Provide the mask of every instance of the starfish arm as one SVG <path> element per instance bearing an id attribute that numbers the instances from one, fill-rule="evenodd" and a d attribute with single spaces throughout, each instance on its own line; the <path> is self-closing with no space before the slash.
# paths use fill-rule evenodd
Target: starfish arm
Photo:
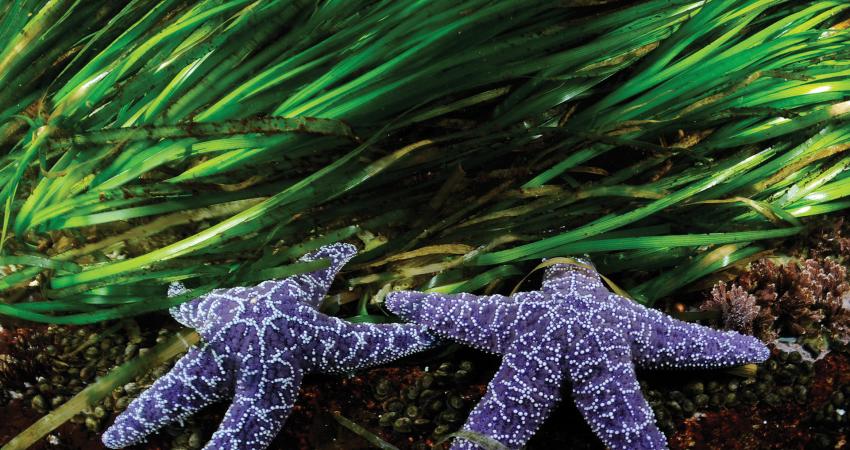
<path id="1" fill-rule="evenodd" d="M 189 290 L 183 284 L 179 282 L 172 282 L 169 286 L 167 290 L 167 297 L 170 298 L 184 293 Z"/>
<path id="2" fill-rule="evenodd" d="M 300 337 L 299 348 L 312 363 L 310 370 L 321 372 L 347 372 L 386 363 L 433 346 L 438 340 L 424 326 L 413 324 L 361 324 L 353 323 L 334 317 L 324 315 L 312 310 L 304 311 L 305 323 L 313 329 Z"/>
<path id="3" fill-rule="evenodd" d="M 506 354 L 498 371 L 488 385 L 486 394 L 471 413 L 463 429 L 493 439 L 509 448 L 521 448 L 526 444 L 561 399 L 560 389 L 563 379 L 563 372 L 558 363 L 564 359 L 559 353 L 563 347 L 556 345 L 535 345 L 533 340 L 526 341 L 521 338 Z M 482 448 L 473 442 L 458 436 L 452 445 L 451 450 L 469 450 Z"/>
<path id="4" fill-rule="evenodd" d="M 120 448 L 141 442 L 149 435 L 170 422 L 184 419 L 205 406 L 223 398 L 228 384 L 221 360 L 209 346 L 194 348 L 178 361 L 169 373 L 159 379 L 147 390 L 129 405 L 126 411 L 119 415 L 113 424 L 102 436 L 103 443 L 110 448 Z"/>
<path id="5" fill-rule="evenodd" d="M 567 371 L 572 381 L 572 391 L 575 404 L 591 428 L 607 447 L 613 450 L 654 450 L 667 448 L 666 439 L 655 424 L 654 413 L 641 393 L 632 361 L 630 349 L 622 330 L 615 326 L 589 329 L 576 329 L 571 333 L 575 339 L 571 345 L 571 350 L 567 360 Z"/>
<path id="6" fill-rule="evenodd" d="M 198 330 L 200 334 L 206 338 L 209 332 L 215 323 L 225 323 L 235 315 L 237 311 L 241 311 L 240 305 L 246 296 L 250 296 L 250 288 L 240 287 L 226 288 L 216 289 L 207 294 L 169 309 L 170 313 L 177 321 L 185 326 Z"/>
<path id="7" fill-rule="evenodd" d="M 525 292 L 509 297 L 499 295 L 481 296 L 465 293 L 450 295 L 435 293 L 425 293 L 413 291 L 400 291 L 388 294 L 385 304 L 390 311 L 408 321 L 423 325 L 432 330 L 439 336 L 457 340 L 477 348 L 494 353 L 503 353 L 513 338 L 514 325 L 518 318 L 517 309 L 519 304 L 539 302 L 545 300 L 541 292 Z"/>
<path id="8" fill-rule="evenodd" d="M 199 305 L 203 301 L 206 296 L 202 296 L 197 298 L 170 308 L 169 311 L 174 319 L 183 325 L 192 328 L 198 328 L 202 322 L 201 317 L 198 317 Z M 188 290 L 181 282 L 174 282 L 169 285 L 167 292 L 167 297 L 171 298 L 182 294 Z"/>
<path id="9" fill-rule="evenodd" d="M 261 368 L 256 368 L 249 364 L 242 368 L 240 379 L 237 385 L 233 403 L 228 409 L 219 428 L 212 436 L 204 450 L 265 450 L 281 429 L 297 398 L 302 379 L 302 370 L 292 362 L 287 360 L 285 352 L 278 352 Z"/>
<path id="10" fill-rule="evenodd" d="M 258 291 L 274 299 L 289 298 L 296 298 L 314 308 L 318 308 L 328 291 L 335 277 L 344 265 L 357 254 L 357 248 L 353 245 L 345 243 L 337 243 L 321 247 L 315 251 L 301 257 L 299 261 L 308 262 L 320 259 L 330 259 L 330 266 L 320 270 L 297 275 L 281 280 L 268 280 L 255 287 Z"/>
<path id="11" fill-rule="evenodd" d="M 622 297 L 612 294 L 610 300 L 620 305 L 623 312 L 628 318 L 629 330 L 635 362 L 641 367 L 650 368 L 714 368 L 738 365 L 754 362 L 762 362 L 770 356 L 770 350 L 755 337 L 743 335 L 733 331 L 720 331 L 705 326 L 680 321 L 654 309 L 644 307 Z"/>

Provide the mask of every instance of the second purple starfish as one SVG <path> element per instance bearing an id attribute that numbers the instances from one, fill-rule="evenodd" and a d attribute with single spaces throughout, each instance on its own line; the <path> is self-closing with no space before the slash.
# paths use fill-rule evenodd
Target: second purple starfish
<path id="1" fill-rule="evenodd" d="M 532 436 L 560 400 L 562 382 L 568 379 L 572 382 L 572 394 L 577 406 L 594 432 L 611 449 L 661 449 L 667 447 L 666 439 L 656 426 L 652 410 L 642 395 L 635 373 L 635 364 L 647 368 L 713 368 L 765 361 L 770 351 L 756 338 L 679 321 L 614 294 L 604 287 L 596 272 L 579 266 L 556 264 L 547 269 L 541 290 L 521 293 L 507 297 L 497 295 L 481 297 L 470 294 L 446 295 L 406 291 L 389 294 L 386 302 L 387 308 L 405 319 L 428 327 L 440 335 L 503 356 L 502 363 L 483 398 L 470 415 L 463 430 L 471 432 L 461 436 L 483 436 L 497 441 L 510 448 L 521 448 Z M 458 436 L 452 448 L 456 450 L 479 448 L 474 442 Z"/>

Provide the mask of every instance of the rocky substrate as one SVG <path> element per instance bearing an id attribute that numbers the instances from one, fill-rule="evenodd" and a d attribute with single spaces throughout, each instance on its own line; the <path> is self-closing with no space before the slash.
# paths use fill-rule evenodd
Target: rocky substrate
<path id="1" fill-rule="evenodd" d="M 641 385 L 673 449 L 816 449 L 839 448 L 845 445 L 850 413 L 850 359 L 845 351 L 834 351 L 815 363 L 804 361 L 799 354 L 775 351 L 771 359 L 760 367 L 754 377 L 744 378 L 724 372 L 642 372 Z M 361 435 L 370 433 L 401 449 L 429 449 L 461 426 L 467 414 L 484 393 L 487 382 L 498 366 L 498 359 L 489 355 L 463 350 L 448 356 L 414 360 L 390 367 L 375 368 L 349 377 L 317 376 L 307 377 L 300 398 L 282 433 L 270 448 L 274 449 L 347 449 L 374 448 Z M 83 413 L 34 446 L 38 449 L 102 449 L 98 433 L 126 403 L 152 380 L 150 374 L 118 390 L 102 404 Z M 74 391 L 51 384 L 42 375 L 30 374 L 41 378 L 6 401 L 0 415 L 11 419 L 0 422 L 0 442 L 5 442 L 36 419 L 60 398 L 65 398 Z M 603 449 L 570 401 L 565 386 L 565 400 L 528 445 L 529 449 L 559 448 Z M 189 422 L 169 427 L 147 443 L 133 448 L 189 450 L 200 448 L 214 430 L 227 405 L 219 405 L 206 410 Z M 109 357 L 120 363 L 130 343 L 111 338 L 108 350 L 100 346 L 97 358 L 94 351 L 79 351 L 79 364 L 101 373 L 94 361 Z M 140 348 L 150 345 L 170 331 L 143 332 Z M 64 354 L 80 344 L 72 340 L 55 351 Z M 60 371 L 65 387 L 80 374 L 72 369 L 74 378 Z M 344 418 L 362 428 L 357 434 L 342 424 Z M 80 342 L 87 342 L 91 336 L 74 330 Z"/>

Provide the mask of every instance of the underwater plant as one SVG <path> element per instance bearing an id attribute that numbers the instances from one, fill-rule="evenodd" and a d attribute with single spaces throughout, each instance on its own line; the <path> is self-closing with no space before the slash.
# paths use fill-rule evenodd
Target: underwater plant
<path id="1" fill-rule="evenodd" d="M 563 254 L 600 253 L 600 269 L 621 272 L 631 296 L 648 304 L 698 279 L 762 251 L 760 241 L 797 235 L 803 229 L 797 219 L 848 207 L 847 148 L 847 3 L 828 0 L 735 1 L 659 0 L 586 7 L 579 2 L 403 2 L 364 0 L 345 2 L 226 0 L 134 0 L 126 3 L 61 0 L 15 0 L 0 7 L 0 82 L 8 88 L 0 96 L 0 199 L 3 204 L 0 265 L 16 269 L 0 279 L 1 314 L 34 321 L 82 324 L 163 310 L 189 298 L 162 298 L 169 282 L 184 280 L 204 292 L 308 270 L 291 263 L 300 253 L 289 248 L 320 233 L 343 239 L 356 233 L 375 237 L 347 282 L 359 295 L 379 292 L 385 283 L 450 290 L 483 288 L 524 270 L 528 261 Z"/>
<path id="2" fill-rule="evenodd" d="M 408 321 L 426 326 L 438 335 L 502 356 L 502 364 L 487 388 L 487 393 L 471 413 L 462 431 L 456 434 L 453 449 L 477 449 L 493 441 L 509 448 L 522 448 L 561 400 L 561 388 L 565 380 L 571 380 L 573 400 L 591 428 L 609 449 L 667 449 L 667 441 L 658 428 L 651 408 L 641 393 L 634 366 L 654 369 L 675 368 L 713 368 L 765 361 L 771 355 L 767 347 L 755 338 L 730 331 L 722 332 L 700 325 L 678 321 L 656 310 L 639 305 L 607 290 L 593 267 L 556 263 L 546 269 L 541 289 L 504 296 L 449 295 L 408 291 L 391 293 L 387 298 L 387 308 Z"/>
<path id="3" fill-rule="evenodd" d="M 211 293 L 312 272 L 317 266 L 296 260 L 313 248 L 358 236 L 367 246 L 349 267 L 341 289 L 333 289 L 344 316 L 359 298 L 357 321 L 386 321 L 373 310 L 392 287 L 415 288 L 443 294 L 478 291 L 490 293 L 543 257 L 591 253 L 604 273 L 613 273 L 634 299 L 648 306 L 703 277 L 749 260 L 777 242 L 806 231 L 800 219 L 850 208 L 849 156 L 850 3 L 834 0 L 646 0 L 638 2 L 532 1 L 252 0 L 131 0 L 124 2 L 61 0 L 8 0 L 0 10 L 0 319 L 86 325 L 165 310 Z M 114 384 L 190 345 L 182 341 L 106 380 Z M 167 297 L 168 285 L 184 282 L 189 291 Z"/>
<path id="4" fill-rule="evenodd" d="M 719 312 L 723 321 L 722 328 L 737 331 L 746 334 L 753 334 L 753 323 L 759 315 L 760 310 L 755 297 L 740 286 L 733 285 L 727 289 L 726 284 L 721 282 L 715 285 L 711 292 L 711 296 L 698 307 L 702 311 L 715 311 Z"/>
<path id="5" fill-rule="evenodd" d="M 850 339 L 850 308 L 846 303 L 850 293 L 846 268 L 830 258 L 798 260 L 791 260 L 784 264 L 777 264 L 768 259 L 760 259 L 752 263 L 747 271 L 731 283 L 719 282 L 713 289 L 710 297 L 699 306 L 702 311 L 716 311 L 720 313 L 723 327 L 754 335 L 765 341 L 771 341 L 780 336 L 801 337 L 811 346 L 820 347 L 819 338 L 825 337 L 835 342 L 846 344 Z"/>
<path id="6" fill-rule="evenodd" d="M 841 213 L 812 217 L 807 225 L 808 231 L 792 249 L 788 252 L 800 259 L 820 259 L 826 257 L 830 257 L 840 263 L 850 260 L 850 223 L 845 215 Z"/>

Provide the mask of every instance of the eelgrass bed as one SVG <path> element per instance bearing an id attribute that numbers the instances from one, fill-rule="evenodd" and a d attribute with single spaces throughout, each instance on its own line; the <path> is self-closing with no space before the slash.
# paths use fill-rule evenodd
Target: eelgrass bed
<path id="1" fill-rule="evenodd" d="M 800 234 L 807 226 L 800 219 L 850 208 L 850 30 L 850 4 L 844 1 L 714 0 L 460 2 L 422 1 L 133 0 L 126 2 L 63 0 L 10 0 L 0 5 L 0 274 L 0 315 L 34 322 L 88 324 L 161 310 L 219 287 L 247 284 L 313 270 L 321 263 L 295 263 L 298 256 L 327 243 L 358 238 L 364 245 L 336 298 L 342 303 L 359 301 L 355 321 L 385 321 L 378 306 L 389 289 L 408 288 L 446 292 L 493 292 L 517 281 L 543 258 L 587 254 L 634 299 L 649 304 L 719 272 L 769 253 L 772 241 Z M 166 286 L 180 280 L 192 289 L 168 300 Z"/>
<path id="2" fill-rule="evenodd" d="M 291 263 L 306 247 L 359 234 L 370 242 L 348 282 L 356 297 L 370 297 L 398 285 L 449 291 L 482 289 L 523 272 L 542 257 L 590 253 L 606 273 L 617 273 L 631 296 L 647 303 L 764 250 L 763 241 L 800 233 L 800 218 L 850 207 L 846 149 L 850 147 L 845 119 L 850 115 L 847 4 L 841 1 L 443 2 L 132 1 L 128 3 L 15 0 L 4 6 L 0 54 L 3 235 L 2 265 L 16 269 L 0 280 L 4 315 L 44 322 L 87 324 L 161 309 L 189 298 L 163 299 L 166 283 L 185 279 L 196 295 L 218 286 L 247 283 L 310 269 Z"/>

